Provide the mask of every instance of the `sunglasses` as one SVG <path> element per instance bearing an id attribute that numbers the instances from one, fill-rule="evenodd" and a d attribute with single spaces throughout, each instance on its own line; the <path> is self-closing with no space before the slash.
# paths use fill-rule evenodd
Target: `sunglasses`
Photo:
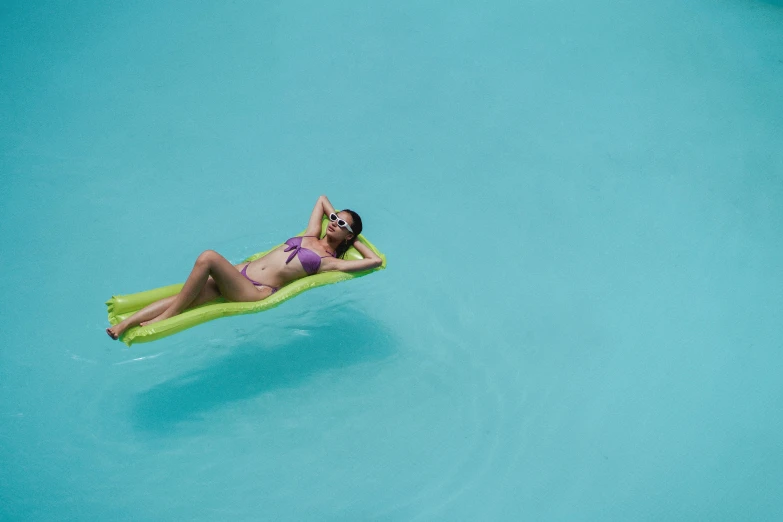
<path id="1" fill-rule="evenodd" d="M 344 220 L 338 217 L 336 213 L 331 213 L 329 216 L 330 221 L 335 222 L 336 220 L 337 225 L 342 228 L 345 229 L 350 232 L 353 233 L 353 231 L 349 224 Z"/>

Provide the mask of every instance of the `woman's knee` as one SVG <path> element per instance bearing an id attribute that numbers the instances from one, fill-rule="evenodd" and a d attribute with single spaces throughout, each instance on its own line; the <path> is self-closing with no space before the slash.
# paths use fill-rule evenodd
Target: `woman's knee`
<path id="1" fill-rule="evenodd" d="M 212 250 L 206 250 L 201 253 L 198 257 L 196 261 L 197 264 L 203 264 L 208 265 L 215 261 L 220 255 L 216 251 Z"/>

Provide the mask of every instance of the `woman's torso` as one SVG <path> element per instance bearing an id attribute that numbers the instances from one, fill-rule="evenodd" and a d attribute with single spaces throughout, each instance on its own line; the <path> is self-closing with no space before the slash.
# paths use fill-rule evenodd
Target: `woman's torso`
<path id="1" fill-rule="evenodd" d="M 279 288 L 308 275 L 303 266 L 303 260 L 309 271 L 316 273 L 320 264 L 320 258 L 325 256 L 330 257 L 331 252 L 326 252 L 316 237 L 302 237 L 301 240 L 297 238 L 291 238 L 285 243 L 258 259 L 250 262 L 247 267 L 246 274 L 252 279 L 264 284 Z M 242 268 L 246 263 L 240 263 L 237 267 Z M 308 250 L 312 252 L 301 251 L 296 246 L 300 246 L 302 250 Z"/>

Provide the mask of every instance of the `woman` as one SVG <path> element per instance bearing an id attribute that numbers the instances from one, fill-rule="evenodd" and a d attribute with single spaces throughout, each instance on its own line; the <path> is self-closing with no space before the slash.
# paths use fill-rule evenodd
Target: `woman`
<path id="1" fill-rule="evenodd" d="M 361 242 L 355 242 L 362 229 L 361 217 L 351 210 L 344 210 L 337 213 L 326 196 L 320 196 L 313 210 L 304 236 L 289 238 L 284 244 L 255 261 L 233 265 L 217 252 L 208 250 L 199 255 L 191 272 L 179 294 L 158 301 L 149 305 L 123 321 L 105 330 L 115 341 L 128 328 L 138 325 L 144 326 L 176 315 L 189 308 L 198 306 L 221 296 L 230 301 L 238 302 L 261 301 L 289 283 L 306 276 L 325 271 L 359 271 L 381 266 L 382 260 Z M 343 260 L 343 255 L 353 245 L 363 257 L 361 260 Z M 323 215 L 328 215 L 330 220 L 324 236 L 320 237 Z"/>

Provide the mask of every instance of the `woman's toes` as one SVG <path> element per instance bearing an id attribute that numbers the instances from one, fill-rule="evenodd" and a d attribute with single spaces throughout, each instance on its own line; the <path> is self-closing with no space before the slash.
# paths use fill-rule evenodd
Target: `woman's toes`
<path id="1" fill-rule="evenodd" d="M 111 328 L 107 328 L 106 331 L 109 336 L 114 340 L 116 340 L 118 339 L 118 335 L 113 332 Z"/>

